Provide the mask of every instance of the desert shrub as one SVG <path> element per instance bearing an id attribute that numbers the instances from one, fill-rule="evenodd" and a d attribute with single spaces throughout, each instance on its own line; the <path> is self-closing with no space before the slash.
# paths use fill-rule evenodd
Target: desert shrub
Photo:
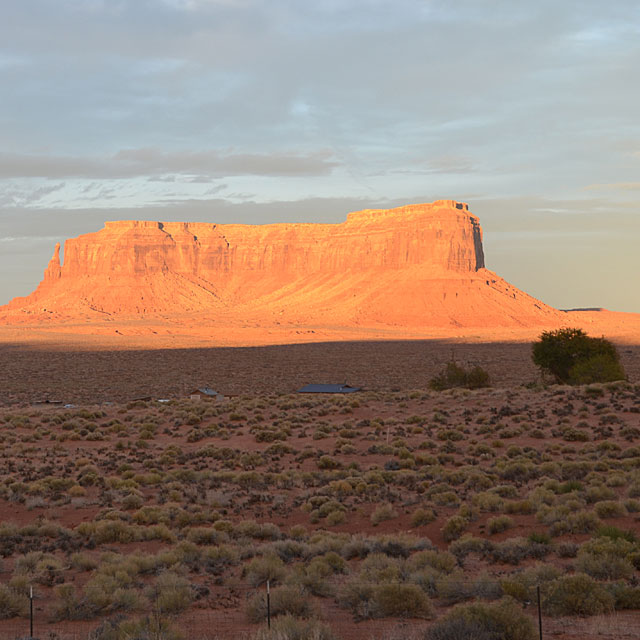
<path id="1" fill-rule="evenodd" d="M 298 618 L 309 618 L 314 614 L 308 592 L 299 586 L 291 585 L 286 585 L 272 590 L 270 594 L 270 602 L 271 616 L 276 617 L 282 615 L 289 615 Z M 266 593 L 258 593 L 253 596 L 247 604 L 246 609 L 247 618 L 250 622 L 255 623 L 267 620 L 267 600 Z"/>
<path id="2" fill-rule="evenodd" d="M 227 539 L 226 534 L 211 527 L 194 527 L 189 529 L 187 535 L 187 540 L 199 545 L 209 545 L 218 544 L 222 541 Z"/>
<path id="3" fill-rule="evenodd" d="M 334 510 L 329 513 L 326 517 L 326 522 L 325 520 L 327 526 L 335 526 L 341 524 L 345 522 L 346 518 L 345 512 L 342 510 Z"/>
<path id="4" fill-rule="evenodd" d="M 258 558 L 254 558 L 245 568 L 243 572 L 249 582 L 254 588 L 264 584 L 268 581 L 273 584 L 283 580 L 285 573 L 284 563 L 276 554 L 269 554 Z"/>
<path id="5" fill-rule="evenodd" d="M 473 389 L 490 386 L 490 378 L 488 372 L 478 366 L 472 368 L 468 370 L 458 364 L 454 361 L 450 361 L 440 373 L 429 381 L 429 388 L 438 391 L 459 387 Z"/>
<path id="6" fill-rule="evenodd" d="M 490 534 L 500 533 L 506 530 L 515 526 L 514 520 L 508 516 L 504 515 L 491 518 L 487 521 L 487 528 Z"/>
<path id="7" fill-rule="evenodd" d="M 237 564 L 238 560 L 238 553 L 235 548 L 227 545 L 218 546 L 206 548 L 200 557 L 201 566 L 209 573 L 216 575 L 222 574 L 227 567 Z"/>
<path id="8" fill-rule="evenodd" d="M 346 581 L 342 586 L 338 596 L 338 602 L 341 606 L 351 609 L 356 617 L 360 619 L 366 619 L 384 617 L 430 617 L 432 613 L 432 606 L 430 600 L 426 594 L 418 585 L 409 583 L 389 582 L 378 584 L 372 581 L 364 581 L 361 575 Z"/>
<path id="9" fill-rule="evenodd" d="M 556 616 L 575 615 L 588 616 L 606 614 L 613 611 L 615 599 L 605 588 L 588 575 L 578 573 L 578 574 L 561 577 L 551 583 L 543 603 L 544 611 Z"/>
<path id="10" fill-rule="evenodd" d="M 604 519 L 609 518 L 621 517 L 627 514 L 627 510 L 623 504 L 619 502 L 611 500 L 606 500 L 596 504 L 594 510 L 599 517 Z"/>
<path id="11" fill-rule="evenodd" d="M 70 561 L 72 567 L 79 570 L 84 571 L 90 571 L 96 568 L 99 563 L 97 559 L 91 556 L 85 552 L 79 552 L 71 554 Z"/>
<path id="12" fill-rule="evenodd" d="M 433 510 L 428 508 L 427 509 L 419 508 L 412 513 L 411 519 L 411 526 L 416 527 L 423 526 L 432 522 L 437 518 Z"/>
<path id="13" fill-rule="evenodd" d="M 401 580 L 405 572 L 405 566 L 404 561 L 388 556 L 383 553 L 371 553 L 362 563 L 360 569 L 360 575 L 361 579 L 375 583 L 396 581 Z"/>
<path id="14" fill-rule="evenodd" d="M 16 573 L 33 575 L 35 573 L 37 564 L 45 557 L 44 553 L 39 551 L 32 551 L 15 559 L 15 569 Z"/>
<path id="15" fill-rule="evenodd" d="M 376 586 L 374 583 L 362 580 L 360 577 L 356 576 L 345 581 L 341 586 L 338 594 L 337 601 L 340 606 L 350 609 L 356 618 L 361 619 L 368 619 L 373 617 L 373 597 Z"/>
<path id="16" fill-rule="evenodd" d="M 550 551 L 549 545 L 539 543 L 520 537 L 513 537 L 492 545 L 486 552 L 494 562 L 518 565 L 523 560 L 527 558 L 534 558 L 539 559 L 545 557 Z"/>
<path id="17" fill-rule="evenodd" d="M 630 558 L 631 553 L 636 550 L 636 545 L 622 538 L 612 539 L 605 536 L 593 539 L 582 545 L 577 555 L 575 566 L 578 571 L 583 572 L 597 579 L 614 579 L 629 578 L 634 572 L 634 567 Z"/>
<path id="18" fill-rule="evenodd" d="M 467 528 L 468 522 L 466 519 L 459 515 L 455 515 L 449 518 L 442 529 L 442 534 L 445 541 L 450 542 L 459 538 Z"/>
<path id="19" fill-rule="evenodd" d="M 594 504 L 599 502 L 611 500 L 611 499 L 615 498 L 615 492 L 607 486 L 600 484 L 596 484 L 588 487 L 585 493 L 585 497 L 588 503 Z"/>
<path id="20" fill-rule="evenodd" d="M 441 575 L 435 581 L 433 587 L 438 598 L 442 600 L 448 605 L 452 605 L 469 599 L 473 597 L 473 585 L 461 570 L 448 575 Z"/>
<path id="21" fill-rule="evenodd" d="M 182 640 L 181 634 L 172 627 L 168 620 L 161 616 L 147 616 L 134 620 L 127 620 L 120 617 L 109 618 L 102 621 L 99 626 L 89 633 L 88 640 L 129 640 L 133 638 L 137 640 Z"/>
<path id="22" fill-rule="evenodd" d="M 27 599 L 24 595 L 19 593 L 14 589 L 4 584 L 0 584 L 0 619 L 6 619 L 16 617 L 24 614 L 26 610 Z"/>
<path id="23" fill-rule="evenodd" d="M 338 640 L 329 627 L 323 623 L 316 620 L 304 620 L 288 615 L 278 617 L 272 622 L 271 629 L 262 628 L 252 636 L 250 640 Z"/>
<path id="24" fill-rule="evenodd" d="M 461 563 L 468 554 L 471 553 L 485 554 L 492 546 L 490 542 L 484 539 L 466 534 L 459 539 L 452 542 L 449 546 L 449 552 Z"/>
<path id="25" fill-rule="evenodd" d="M 546 564 L 538 564 L 518 573 L 513 574 L 502 580 L 501 585 L 505 594 L 523 602 L 531 601 L 534 599 L 536 586 L 540 586 L 545 594 L 547 586 L 562 575 L 562 571 L 554 566 Z"/>
<path id="26" fill-rule="evenodd" d="M 51 610 L 52 616 L 54 620 L 84 620 L 93 618 L 96 613 L 96 609 L 84 598 L 79 598 L 73 585 L 69 584 L 62 584 L 55 587 L 54 592 L 56 599 Z"/>
<path id="27" fill-rule="evenodd" d="M 496 581 L 495 576 L 482 572 L 474 581 L 472 585 L 472 591 L 473 597 L 488 600 L 495 600 L 499 599 L 505 595 L 499 583 Z"/>
<path id="28" fill-rule="evenodd" d="M 476 493 L 472 498 L 472 504 L 481 511 L 497 512 L 503 510 L 505 506 L 505 502 L 503 498 L 494 492 L 487 492 Z"/>
<path id="29" fill-rule="evenodd" d="M 551 543 L 551 538 L 546 532 L 540 532 L 532 531 L 527 538 L 529 542 L 547 545 Z"/>
<path id="30" fill-rule="evenodd" d="M 556 536 L 568 533 L 593 533 L 602 523 L 594 512 L 586 511 L 580 511 L 575 513 L 570 513 L 563 518 L 560 518 L 551 525 L 550 532 L 551 535 Z"/>
<path id="31" fill-rule="evenodd" d="M 375 617 L 399 617 L 422 618 L 430 617 L 434 612 L 429 598 L 420 587 L 414 584 L 406 584 L 390 583 L 380 585 L 375 588 L 373 597 Z"/>
<path id="32" fill-rule="evenodd" d="M 311 563 L 307 565 L 299 565 L 295 567 L 293 572 L 287 577 L 287 585 L 295 585 L 304 589 L 315 596 L 326 597 L 333 595 L 334 591 L 333 586 L 328 582 L 327 578 L 332 572 L 325 563 Z"/>
<path id="33" fill-rule="evenodd" d="M 629 499 L 624 501 L 624 505 L 628 512 L 631 513 L 636 513 L 640 512 L 640 501 L 639 501 L 635 499 Z"/>
<path id="34" fill-rule="evenodd" d="M 417 553 L 411 556 L 409 560 L 410 567 L 415 570 L 420 570 L 429 567 L 441 573 L 450 573 L 457 567 L 457 560 L 451 553 L 445 552 L 441 552 L 434 550 L 425 550 Z"/>
<path id="35" fill-rule="evenodd" d="M 615 609 L 620 610 L 631 609 L 635 610 L 640 609 L 640 587 L 630 585 L 623 582 L 614 582 L 607 585 L 607 589 L 615 599 Z"/>
<path id="36" fill-rule="evenodd" d="M 151 591 L 151 598 L 157 608 L 161 614 L 177 614 L 187 609 L 194 599 L 194 592 L 188 580 L 175 573 L 167 571 L 159 576 L 154 587 Z"/>
<path id="37" fill-rule="evenodd" d="M 60 559 L 53 556 L 46 555 L 36 564 L 34 575 L 34 581 L 47 586 L 52 586 L 63 582 L 63 576 L 64 564 Z"/>
<path id="38" fill-rule="evenodd" d="M 575 328 L 564 328 L 559 330 L 543 332 L 538 341 L 533 344 L 532 349 L 533 362 L 543 371 L 552 374 L 557 382 L 563 384 L 588 384 L 596 382 L 606 382 L 624 379 L 625 373 L 619 361 L 619 355 L 614 345 L 603 337 L 599 338 L 589 337 L 583 330 Z"/>
<path id="39" fill-rule="evenodd" d="M 383 521 L 392 519 L 398 516 L 398 514 L 390 504 L 383 504 L 376 508 L 371 514 L 370 519 L 373 525 L 376 526 Z"/>
<path id="40" fill-rule="evenodd" d="M 564 558 L 575 558 L 579 550 L 579 545 L 572 541 L 564 541 L 559 543 L 555 546 L 555 550 L 558 556 Z"/>
<path id="41" fill-rule="evenodd" d="M 135 510 L 139 509 L 144 505 L 144 501 L 142 496 L 135 494 L 129 494 L 122 499 L 121 505 L 123 509 L 128 510 Z"/>
<path id="42" fill-rule="evenodd" d="M 614 540 L 623 539 L 631 543 L 635 543 L 638 542 L 638 538 L 635 532 L 631 530 L 624 530 L 612 525 L 603 525 L 598 528 L 596 533 L 598 537 L 606 537 Z"/>
<path id="43" fill-rule="evenodd" d="M 424 640 L 535 640 L 537 636 L 531 618 L 524 613 L 521 608 L 510 600 L 505 599 L 497 603 L 486 604 L 480 603 L 457 605 L 440 620 L 435 623 L 426 633 Z"/>

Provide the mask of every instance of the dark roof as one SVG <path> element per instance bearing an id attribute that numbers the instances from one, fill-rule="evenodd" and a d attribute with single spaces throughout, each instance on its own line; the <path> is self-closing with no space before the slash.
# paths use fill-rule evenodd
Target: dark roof
<path id="1" fill-rule="evenodd" d="M 191 392 L 191 396 L 192 395 L 200 393 L 204 395 L 210 396 L 214 396 L 219 395 L 218 392 L 208 387 L 197 388 L 196 390 Z"/>
<path id="2" fill-rule="evenodd" d="M 309 384 L 296 391 L 299 393 L 350 393 L 360 391 L 360 388 L 350 386 L 346 384 Z"/>

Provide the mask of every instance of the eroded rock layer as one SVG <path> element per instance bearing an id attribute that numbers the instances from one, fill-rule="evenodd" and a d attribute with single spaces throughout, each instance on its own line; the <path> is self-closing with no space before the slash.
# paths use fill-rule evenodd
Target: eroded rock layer
<path id="1" fill-rule="evenodd" d="M 34 320 L 34 315 L 51 321 L 111 316 L 194 314 L 209 318 L 221 316 L 268 324 L 278 322 L 331 325 L 486 326 L 538 325 L 557 322 L 560 313 L 516 289 L 485 268 L 480 224 L 465 204 L 448 200 L 384 210 L 368 210 L 351 213 L 342 224 L 289 224 L 251 225 L 133 221 L 106 222 L 105 229 L 65 241 L 63 265 L 58 244 L 39 287 L 29 296 L 15 299 L 0 310 L 0 320 L 7 322 Z"/>

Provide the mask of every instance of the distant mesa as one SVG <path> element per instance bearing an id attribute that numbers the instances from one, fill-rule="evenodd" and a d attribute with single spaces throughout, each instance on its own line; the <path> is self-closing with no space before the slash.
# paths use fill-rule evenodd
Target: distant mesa
<path id="1" fill-rule="evenodd" d="M 388 210 L 366 210 L 352 213 L 340 224 L 278 224 L 256 225 L 131 221 L 107 222 L 102 230 L 65 241 L 63 265 L 60 260 L 60 248 L 58 244 L 37 290 L 0 308 L 0 323 L 57 324 L 73 321 L 92 322 L 126 318 L 146 319 L 188 316 L 191 323 L 224 322 L 234 324 L 251 322 L 253 326 L 291 325 L 345 327 L 522 327 L 560 324 L 563 314 L 522 292 L 486 268 L 479 219 L 468 211 L 467 204 L 451 200 L 441 200 L 428 204 L 415 204 Z"/>

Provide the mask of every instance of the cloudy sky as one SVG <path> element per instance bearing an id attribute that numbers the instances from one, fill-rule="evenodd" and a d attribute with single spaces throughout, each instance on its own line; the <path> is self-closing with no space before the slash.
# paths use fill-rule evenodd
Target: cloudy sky
<path id="1" fill-rule="evenodd" d="M 0 7 L 0 303 L 31 291 L 40 279 L 56 241 L 102 228 L 105 219 L 147 219 L 258 223 L 287 221 L 338 222 L 351 210 L 451 198 L 468 202 L 483 224 L 488 267 L 541 300 L 561 308 L 598 306 L 640 313 L 640 4 L 635 0 L 159 0 L 4 0 Z"/>

